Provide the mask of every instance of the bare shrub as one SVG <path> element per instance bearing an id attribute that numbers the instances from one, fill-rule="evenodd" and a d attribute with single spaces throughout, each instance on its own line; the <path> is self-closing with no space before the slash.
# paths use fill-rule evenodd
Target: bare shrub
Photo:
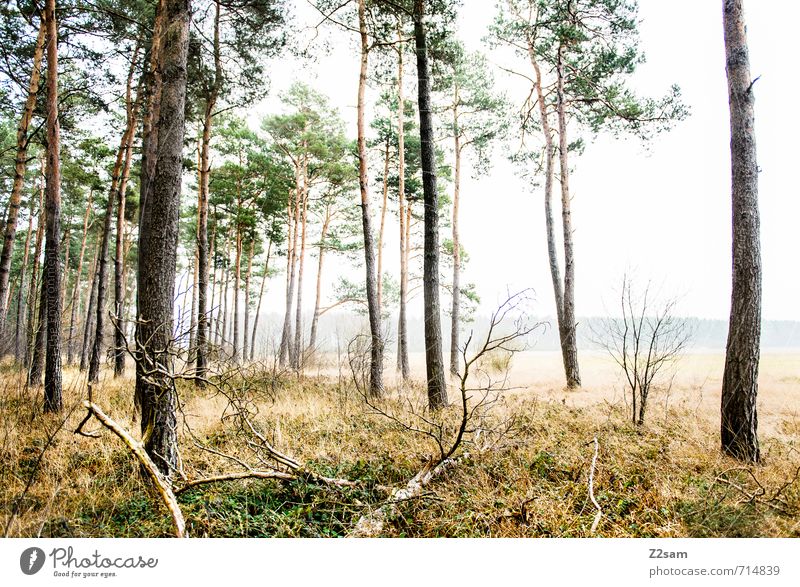
<path id="1" fill-rule="evenodd" d="M 626 274 L 623 278 L 619 301 L 622 317 L 603 319 L 599 325 L 592 328 L 595 342 L 607 352 L 620 367 L 626 380 L 631 399 L 632 420 L 637 426 L 644 423 L 648 399 L 651 392 L 657 385 L 670 381 L 669 370 L 681 356 L 691 340 L 693 333 L 686 319 L 675 314 L 677 298 L 660 299 L 651 292 L 652 283 L 648 282 L 643 291 L 638 291 L 631 277 Z"/>

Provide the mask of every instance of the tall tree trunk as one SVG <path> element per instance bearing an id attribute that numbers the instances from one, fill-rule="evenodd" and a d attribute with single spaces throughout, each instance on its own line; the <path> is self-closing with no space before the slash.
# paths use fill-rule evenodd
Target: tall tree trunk
<path id="1" fill-rule="evenodd" d="M 245 279 L 244 312 L 244 320 L 242 350 L 242 355 L 243 361 L 249 360 L 248 335 L 250 331 L 249 324 L 249 312 L 250 290 L 253 257 L 255 252 L 255 238 L 252 238 L 248 258 L 247 269 Z"/>
<path id="2" fill-rule="evenodd" d="M 60 301 L 60 305 L 62 309 L 62 313 L 66 311 L 65 303 L 66 291 L 68 286 L 70 269 L 69 270 L 70 254 L 70 242 L 71 232 L 69 227 L 67 227 L 64 232 L 62 243 L 64 250 L 64 276 L 62 280 L 62 287 L 59 293 Z"/>
<path id="3" fill-rule="evenodd" d="M 424 258 L 423 267 L 425 322 L 426 367 L 429 405 L 433 409 L 438 409 L 448 404 L 442 353 L 442 342 L 439 294 L 439 256 L 438 197 L 431 101 L 431 86 L 424 19 L 425 15 L 425 0 L 415 0 L 414 26 L 417 62 L 422 172 L 423 176 L 424 206 Z"/>
<path id="4" fill-rule="evenodd" d="M 116 323 L 114 331 L 114 376 L 118 377 L 124 374 L 127 350 L 124 333 L 125 329 L 124 311 L 125 303 L 125 216 L 127 186 L 129 179 L 132 157 L 132 151 L 142 94 L 142 89 L 140 85 L 133 109 L 129 115 L 132 121 L 132 125 L 129 129 L 129 134 L 121 180 L 116 196 L 117 208 L 117 220 L 114 265 L 115 274 L 114 301 L 114 312 Z"/>
<path id="5" fill-rule="evenodd" d="M 27 90 L 26 100 L 17 129 L 16 140 L 16 152 L 14 176 L 3 233 L 3 243 L 0 255 L 0 322 L 0 335 L 2 335 L 5 324 L 5 316 L 8 305 L 8 291 L 12 254 L 16 231 L 18 215 L 27 164 L 27 152 L 29 141 L 28 131 L 36 103 L 39 86 L 44 49 L 46 28 L 46 22 L 42 19 L 40 26 L 34 52 L 32 70 Z"/>
<path id="6" fill-rule="evenodd" d="M 60 138 L 58 104 L 58 44 L 55 0 L 47 0 L 45 4 L 45 19 L 47 23 L 47 158 L 46 185 L 46 227 L 44 275 L 43 286 L 46 291 L 47 329 L 44 393 L 44 410 L 49 413 L 62 410 L 61 303 L 60 231 L 61 207 Z"/>
<path id="7" fill-rule="evenodd" d="M 299 160 L 296 164 L 296 181 L 294 203 L 289 197 L 287 226 L 289 233 L 287 237 L 287 278 L 285 311 L 281 342 L 279 350 L 279 366 L 284 367 L 287 363 L 291 364 L 290 354 L 292 334 L 291 323 L 295 284 L 296 251 L 297 247 L 299 211 L 298 201 L 301 196 L 301 176 Z"/>
<path id="8" fill-rule="evenodd" d="M 256 310 L 254 318 L 250 348 L 250 360 L 253 361 L 255 354 L 256 338 L 261 307 L 266 282 L 267 282 L 269 274 L 269 264 L 272 245 L 272 239 L 270 238 L 267 249 L 267 253 L 265 266 Z"/>
<path id="9" fill-rule="evenodd" d="M 451 374 L 457 375 L 459 371 L 459 339 L 460 317 L 460 280 L 461 260 L 460 249 L 459 216 L 461 172 L 461 154 L 462 149 L 461 142 L 458 111 L 459 93 L 458 83 L 456 81 L 455 90 L 455 101 L 453 110 L 454 132 L 454 149 L 455 157 L 454 188 L 452 218 L 453 271 L 452 286 L 451 324 L 450 369 Z"/>
<path id="10" fill-rule="evenodd" d="M 757 401 L 761 321 L 761 276 L 760 225 L 758 198 L 758 171 L 754 122 L 754 106 L 753 81 L 751 76 L 742 0 L 723 0 L 724 27 L 730 114 L 732 170 L 733 268 L 732 302 L 721 398 L 721 445 L 724 452 L 743 461 L 758 462 L 760 457 L 757 429 Z"/>
<path id="11" fill-rule="evenodd" d="M 89 348 L 94 325 L 95 311 L 97 296 L 98 274 L 98 268 L 100 244 L 98 241 L 95 248 L 94 263 L 93 261 L 91 276 L 89 280 L 89 287 L 86 317 L 84 323 L 84 330 L 81 348 L 81 354 L 79 366 L 80 372 L 87 371 L 89 359 Z"/>
<path id="12" fill-rule="evenodd" d="M 327 204 L 320 238 L 318 267 L 316 285 L 315 306 L 312 321 L 308 349 L 308 354 L 311 355 L 316 352 L 318 325 L 320 315 L 321 297 L 321 288 L 324 258 L 326 247 L 326 239 L 330 224 L 331 218 L 330 204 Z"/>
<path id="13" fill-rule="evenodd" d="M 575 316 L 575 271 L 573 233 L 571 221 L 571 199 L 569 183 L 570 172 L 568 158 L 568 144 L 565 97 L 564 46 L 560 45 L 558 51 L 557 68 L 557 93 L 561 186 L 562 223 L 564 247 L 564 283 L 563 319 L 560 325 L 561 346 L 567 386 L 570 390 L 581 386 L 578 361 L 577 346 L 577 326 Z"/>
<path id="14" fill-rule="evenodd" d="M 163 43 L 156 58 L 161 80 L 159 107 L 153 124 L 157 135 L 157 159 L 153 167 L 153 189 L 142 203 L 139 240 L 137 349 L 144 362 L 137 366 L 136 386 L 142 412 L 141 425 L 142 437 L 145 448 L 164 476 L 171 477 L 178 465 L 176 405 L 177 399 L 169 375 L 173 369 L 171 356 L 173 299 L 176 268 L 182 170 L 182 154 L 185 131 L 185 110 L 190 12 L 190 0 L 163 0 L 158 10 L 163 13 Z M 150 375 L 145 370 L 151 365 L 166 375 Z"/>
<path id="15" fill-rule="evenodd" d="M 239 362 L 240 358 L 240 349 L 239 345 L 240 331 L 239 327 L 240 317 L 240 299 L 241 277 L 241 261 L 243 244 L 242 243 L 242 233 L 241 228 L 237 219 L 236 239 L 235 272 L 233 294 L 233 321 L 232 330 L 233 332 L 232 357 L 235 362 Z M 238 208 L 241 209 L 241 202 Z"/>
<path id="16" fill-rule="evenodd" d="M 293 361 L 292 362 L 294 368 L 300 370 L 303 366 L 303 347 L 302 343 L 303 337 L 302 317 L 303 285 L 307 231 L 308 190 L 307 165 L 307 155 L 306 155 L 303 168 L 304 184 L 302 200 L 302 209 L 300 213 L 301 221 L 300 253 L 299 257 L 297 287 L 297 298 L 295 324 Z"/>
<path id="17" fill-rule="evenodd" d="M 212 232 L 212 237 L 209 255 L 209 260 L 208 264 L 210 277 L 208 286 L 211 290 L 211 299 L 207 309 L 206 327 L 207 331 L 207 339 L 211 337 L 212 332 L 215 332 L 219 320 L 215 318 L 216 304 L 216 293 L 218 278 L 217 280 L 216 261 L 216 226 Z M 208 360 L 208 340 L 206 340 L 206 367 Z M 217 340 L 215 333 L 214 338 L 215 345 Z"/>
<path id="18" fill-rule="evenodd" d="M 222 318 L 221 316 L 221 335 L 220 346 L 224 347 L 229 341 L 229 330 L 228 332 L 229 318 L 228 305 L 230 273 L 228 266 L 230 255 L 230 241 L 226 239 L 224 251 L 224 264 L 222 268 L 223 277 L 222 275 L 223 286 L 221 290 Z"/>
<path id="19" fill-rule="evenodd" d="M 25 364 L 28 368 L 31 363 L 36 330 L 37 308 L 37 295 L 40 285 L 40 260 L 44 237 L 45 219 L 46 215 L 44 205 L 44 175 L 45 159 L 43 156 L 42 161 L 42 171 L 40 179 L 39 200 L 39 210 L 37 222 L 37 227 L 32 268 L 29 285 L 29 300 L 27 322 L 27 339 L 25 359 Z"/>
<path id="20" fill-rule="evenodd" d="M 220 18 L 220 2 L 215 1 L 214 42 L 215 77 L 214 83 L 206 101 L 204 116 L 200 161 L 200 194 L 198 224 L 198 285 L 196 371 L 195 385 L 202 386 L 207 372 L 208 360 L 209 307 L 207 303 L 209 274 L 208 235 L 208 218 L 210 163 L 209 153 L 211 136 L 213 111 L 215 107 L 222 75 L 219 26 Z M 213 312 L 213 300 L 210 310 Z"/>
<path id="21" fill-rule="evenodd" d="M 105 214 L 99 255 L 96 329 L 90 358 L 88 378 L 88 382 L 97 382 L 99 377 L 101 354 L 104 335 L 104 326 L 107 280 L 109 242 L 115 201 L 120 203 L 124 198 L 131 161 L 132 150 L 131 146 L 134 139 L 137 123 L 140 97 L 132 98 L 132 86 L 138 58 L 139 49 L 138 44 L 132 58 L 127 80 L 126 95 L 126 103 L 127 123 L 121 139 L 112 173 L 112 179 Z"/>
<path id="22" fill-rule="evenodd" d="M 400 372 L 404 381 L 408 380 L 410 376 L 410 370 L 408 352 L 407 317 L 408 275 L 407 251 L 408 245 L 405 217 L 406 207 L 410 209 L 405 196 L 405 108 L 403 78 L 404 60 L 403 62 L 402 26 L 398 26 L 398 165 L 399 220 L 400 228 L 400 291 L 398 325 L 398 347 L 397 368 Z"/>
<path id="23" fill-rule="evenodd" d="M 190 373 L 195 374 L 196 353 L 197 311 L 198 292 L 199 274 L 199 242 L 201 201 L 200 188 L 198 188 L 197 208 L 194 252 L 193 259 L 192 282 L 191 290 L 192 294 L 190 314 L 189 341 L 187 357 L 187 369 Z M 201 146 L 198 144 L 198 186 L 201 182 L 199 170 L 201 166 Z"/>
<path id="24" fill-rule="evenodd" d="M 377 291 L 378 307 L 382 312 L 383 306 L 383 246 L 385 226 L 385 221 L 388 202 L 390 151 L 390 145 L 388 139 L 385 148 L 384 170 L 382 188 L 382 201 L 377 249 Z"/>
<path id="25" fill-rule="evenodd" d="M 552 208 L 552 200 L 554 177 L 555 146 L 542 84 L 542 74 L 535 56 L 533 40 L 529 40 L 529 57 L 536 74 L 536 84 L 537 100 L 539 107 L 540 120 L 545 142 L 545 175 L 544 198 L 547 246 L 551 277 L 555 299 L 556 313 L 562 349 L 565 343 L 563 336 L 564 330 L 562 326 L 564 322 L 563 312 L 564 304 L 564 296 L 556 245 L 555 226 Z"/>
<path id="26" fill-rule="evenodd" d="M 23 311 L 23 306 L 26 301 L 25 284 L 25 280 L 30 250 L 30 243 L 33 231 L 34 205 L 34 199 L 30 197 L 30 203 L 29 222 L 25 240 L 23 256 L 20 272 L 20 286 L 18 291 L 17 302 L 15 332 L 15 361 L 20 364 L 23 358 L 22 335 Z M 27 300 L 29 304 L 31 300 Z"/>
<path id="27" fill-rule="evenodd" d="M 82 279 L 82 274 L 86 246 L 93 194 L 93 190 L 90 189 L 86 205 L 86 210 L 84 218 L 82 239 L 79 257 L 78 269 L 72 293 L 70 322 L 69 331 L 67 342 L 67 364 L 72 366 L 74 357 L 74 342 L 77 319 L 80 303 L 80 295 Z"/>
<path id="28" fill-rule="evenodd" d="M 47 291 L 43 273 L 39 291 L 38 318 L 35 325 L 35 331 L 32 348 L 30 366 L 28 374 L 28 386 L 41 386 L 45 363 L 45 348 L 47 332 Z"/>
<path id="29" fill-rule="evenodd" d="M 368 71 L 369 43 L 367 30 L 365 0 L 359 0 L 358 5 L 359 26 L 361 42 L 360 69 L 357 110 L 359 173 L 359 182 L 361 199 L 366 275 L 366 290 L 371 338 L 371 353 L 369 394 L 373 397 L 380 397 L 383 393 L 383 354 L 384 344 L 381 326 L 381 316 L 377 295 L 377 280 L 375 262 L 375 247 L 370 210 L 368 176 L 368 167 L 365 122 L 365 95 Z"/>

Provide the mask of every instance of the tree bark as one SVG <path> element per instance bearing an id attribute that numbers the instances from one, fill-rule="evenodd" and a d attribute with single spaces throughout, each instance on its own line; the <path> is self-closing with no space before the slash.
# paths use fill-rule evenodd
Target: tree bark
<path id="1" fill-rule="evenodd" d="M 371 352 L 369 394 L 373 397 L 380 397 L 383 393 L 383 351 L 384 345 L 381 327 L 381 315 L 378 303 L 374 237 L 370 212 L 367 151 L 365 125 L 365 95 L 368 71 L 369 43 L 366 20 L 365 0 L 358 0 L 358 13 L 361 47 L 357 110 L 359 173 L 366 273 L 366 290 L 371 338 L 370 348 Z"/>
<path id="2" fill-rule="evenodd" d="M 383 246 L 385 226 L 385 221 L 388 202 L 390 151 L 390 145 L 388 139 L 385 148 L 385 153 L 382 196 L 382 200 L 377 249 L 377 290 L 378 307 L 381 312 L 383 308 Z"/>
<path id="3" fill-rule="evenodd" d="M 172 316 L 177 253 L 182 170 L 182 154 L 185 131 L 185 110 L 190 12 L 190 0 L 163 0 L 158 9 L 163 15 L 163 43 L 156 55 L 155 61 L 160 74 L 159 103 L 153 129 L 157 135 L 157 160 L 153 163 L 152 190 L 142 203 L 139 240 L 137 350 L 142 359 L 137 365 L 136 391 L 141 407 L 141 430 L 145 449 L 164 476 L 169 478 L 178 466 L 176 405 L 177 401 L 171 376 Z"/>
<path id="4" fill-rule="evenodd" d="M 298 268 L 297 291 L 297 299 L 295 323 L 295 332 L 293 358 L 292 363 L 295 369 L 301 369 L 303 366 L 303 347 L 302 343 L 303 337 L 302 317 L 303 287 L 304 272 L 307 232 L 308 190 L 308 180 L 307 173 L 308 157 L 306 153 L 303 167 L 304 187 L 303 185 L 302 198 L 301 223 L 300 252 Z"/>
<path id="5" fill-rule="evenodd" d="M 250 361 L 254 361 L 256 341 L 256 337 L 260 313 L 262 301 L 266 283 L 269 275 L 269 264 L 272 245 L 272 241 L 270 237 L 267 249 L 266 261 L 264 271 L 264 275 L 262 279 L 258 301 L 254 319 L 250 348 Z"/>
<path id="6" fill-rule="evenodd" d="M 8 306 L 8 291 L 11 263 L 22 191 L 27 165 L 27 150 L 29 142 L 28 131 L 36 103 L 40 80 L 45 41 L 46 24 L 43 18 L 40 25 L 34 52 L 32 70 L 27 90 L 26 100 L 17 129 L 16 140 L 16 152 L 14 176 L 3 233 L 3 243 L 0 255 L 0 322 L 0 336 L 5 326 L 5 316 Z"/>
<path id="7" fill-rule="evenodd" d="M 20 286 L 18 292 L 15 331 L 15 362 L 21 363 L 23 357 L 22 350 L 22 339 L 23 305 L 26 300 L 25 285 L 25 280 L 30 250 L 30 243 L 33 231 L 34 205 L 34 199 L 30 198 L 30 207 L 29 220 L 24 247 L 23 258 L 20 271 Z"/>
<path id="8" fill-rule="evenodd" d="M 316 349 L 321 302 L 321 288 L 324 258 L 326 247 L 325 242 L 329 228 L 331 219 L 331 215 L 330 204 L 327 204 L 320 239 L 318 266 L 316 284 L 315 306 L 312 321 L 308 349 L 308 354 L 314 354 Z"/>
<path id="9" fill-rule="evenodd" d="M 204 115 L 200 162 L 200 195 L 198 221 L 198 291 L 196 357 L 196 385 L 203 386 L 202 381 L 207 372 L 208 356 L 209 310 L 213 311 L 213 301 L 210 310 L 207 304 L 209 282 L 208 219 L 210 164 L 209 156 L 213 110 L 216 104 L 221 76 L 220 43 L 219 38 L 220 3 L 215 1 L 214 42 L 215 80 L 206 102 Z"/>
<path id="10" fill-rule="evenodd" d="M 420 123 L 421 155 L 424 199 L 424 250 L 423 273 L 424 290 L 426 367 L 429 407 L 435 410 L 447 405 L 448 401 L 445 383 L 445 372 L 442 353 L 442 342 L 439 291 L 439 238 L 438 215 L 439 209 L 431 100 L 431 83 L 429 69 L 425 23 L 425 0 L 415 0 L 414 25 L 418 80 L 418 96 Z"/>
<path id="11" fill-rule="evenodd" d="M 129 180 L 133 146 L 139 111 L 142 98 L 142 89 L 141 82 L 137 91 L 137 95 L 132 107 L 130 105 L 130 95 L 131 87 L 129 79 L 127 100 L 128 108 L 128 138 L 121 180 L 116 196 L 117 206 L 117 219 L 114 266 L 115 270 L 114 313 L 116 320 L 114 339 L 114 376 L 118 377 L 124 374 L 127 349 L 124 335 L 125 275 L 125 216 L 127 185 Z"/>
<path id="12" fill-rule="evenodd" d="M 294 191 L 294 204 L 290 196 L 288 204 L 287 226 L 289 234 L 287 236 L 287 275 L 286 298 L 284 319 L 281 342 L 279 350 L 279 366 L 285 367 L 287 362 L 291 365 L 290 354 L 292 335 L 291 319 L 294 298 L 295 280 L 296 254 L 298 234 L 299 206 L 298 202 L 301 194 L 300 164 L 298 160 L 295 164 L 296 183 Z"/>
<path id="13" fill-rule="evenodd" d="M 406 202 L 405 191 L 405 110 L 403 79 L 404 68 L 403 53 L 403 45 L 401 42 L 398 47 L 398 186 L 400 238 L 400 291 L 398 325 L 398 347 L 397 368 L 405 382 L 410 378 L 410 369 L 408 353 L 407 314 L 408 276 L 407 249 L 409 245 L 407 235 L 405 218 L 406 210 L 410 205 Z M 401 27 L 398 27 L 398 41 L 400 42 L 403 36 Z"/>
<path id="14" fill-rule="evenodd" d="M 460 316 L 460 271 L 461 267 L 459 221 L 460 188 L 461 178 L 461 142 L 458 111 L 459 93 L 458 85 L 456 81 L 455 90 L 455 98 L 453 111 L 454 133 L 454 149 L 455 159 L 453 203 L 452 216 L 453 273 L 452 288 L 450 361 L 450 373 L 457 376 L 459 369 L 459 338 Z"/>
<path id="15" fill-rule="evenodd" d="M 45 349 L 47 330 L 47 291 L 43 279 L 39 289 L 38 319 L 36 323 L 31 354 L 30 368 L 28 374 L 28 386 L 40 386 L 42 383 L 42 379 L 45 363 Z"/>
<path id="16" fill-rule="evenodd" d="M 536 84 L 537 100 L 539 107 L 540 121 L 545 142 L 545 175 L 544 198 L 546 230 L 546 235 L 551 278 L 555 300 L 557 321 L 559 326 L 560 341 L 563 350 L 565 342 L 562 336 L 564 332 L 562 325 L 564 321 L 563 313 L 564 303 L 564 296 L 556 245 L 555 226 L 552 208 L 552 200 L 554 177 L 555 146 L 553 139 L 553 135 L 544 95 L 541 70 L 535 57 L 533 41 L 529 39 L 528 43 L 530 60 L 536 75 Z"/>
<path id="17" fill-rule="evenodd" d="M 47 0 L 45 4 L 45 19 L 47 23 L 47 159 L 46 182 L 46 222 L 45 261 L 43 287 L 46 291 L 47 331 L 44 391 L 44 411 L 49 412 L 57 412 L 62 410 L 61 315 L 61 293 L 60 238 L 61 206 L 60 137 L 58 103 L 58 36 L 55 9 L 55 0 Z"/>
<path id="18" fill-rule="evenodd" d="M 255 252 L 255 236 L 251 240 L 245 279 L 244 312 L 244 319 L 242 343 L 242 359 L 246 362 L 249 358 L 249 349 L 248 347 L 249 339 L 248 335 L 250 331 L 249 324 L 249 315 L 250 287 L 252 272 L 253 257 Z"/>
<path id="19" fill-rule="evenodd" d="M 88 381 L 93 383 L 98 381 L 104 332 L 105 304 L 106 298 L 109 242 L 115 201 L 123 200 L 127 182 L 125 180 L 130 168 L 131 146 L 135 134 L 139 97 L 132 104 L 132 84 L 139 50 L 137 46 L 132 59 L 127 82 L 126 99 L 127 124 L 120 141 L 115 162 L 112 173 L 112 179 L 104 218 L 98 262 L 98 282 L 95 327 L 95 332 L 89 364 Z"/>
<path id="20" fill-rule="evenodd" d="M 35 337 L 36 322 L 37 294 L 40 285 L 39 278 L 40 261 L 41 253 L 44 237 L 45 217 L 44 198 L 44 177 L 45 159 L 43 156 L 41 164 L 42 172 L 40 177 L 39 210 L 32 268 L 29 287 L 29 300 L 27 322 L 27 339 L 25 361 L 26 367 L 29 367 L 31 363 Z"/>
<path id="21" fill-rule="evenodd" d="M 562 221 L 564 248 L 564 277 L 562 321 L 559 328 L 561 341 L 562 353 L 567 385 L 570 390 L 580 387 L 581 383 L 579 371 L 577 348 L 577 326 L 575 316 L 575 270 L 573 232 L 571 221 L 571 199 L 569 183 L 570 172 L 568 158 L 568 150 L 569 146 L 567 132 L 564 65 L 563 60 L 564 46 L 560 45 L 558 50 L 557 69 L 557 88 L 560 162 L 562 209 Z"/>
<path id="22" fill-rule="evenodd" d="M 87 370 L 88 366 L 90 339 L 94 324 L 95 310 L 97 295 L 97 286 L 99 253 L 100 243 L 98 242 L 95 248 L 95 252 L 91 275 L 89 282 L 90 289 L 89 290 L 86 316 L 84 324 L 84 331 L 81 348 L 81 356 L 79 366 L 79 370 L 82 372 Z"/>
<path id="23" fill-rule="evenodd" d="M 760 454 L 757 432 L 757 404 L 759 358 L 760 352 L 762 269 L 760 245 L 760 224 L 758 200 L 758 171 L 754 122 L 754 98 L 749 59 L 742 0 L 723 0 L 724 31 L 730 111 L 732 173 L 733 267 L 732 300 L 721 401 L 721 443 L 723 452 L 744 461 L 759 462 Z"/>
<path id="24" fill-rule="evenodd" d="M 80 303 L 80 291 L 82 279 L 82 272 L 86 246 L 93 194 L 93 189 L 90 189 L 86 205 L 86 209 L 83 226 L 83 233 L 79 257 L 78 270 L 75 281 L 72 294 L 70 323 L 67 344 L 67 364 L 72 366 L 74 357 L 74 342 L 75 332 Z"/>
<path id="25" fill-rule="evenodd" d="M 240 358 L 240 349 L 239 345 L 240 331 L 239 325 L 240 311 L 241 266 L 242 247 L 243 249 L 241 226 L 237 218 L 236 239 L 235 267 L 233 296 L 233 320 L 232 329 L 233 333 L 232 356 L 234 362 L 239 362 Z M 237 210 L 237 217 L 240 213 L 241 207 L 241 198 Z"/>

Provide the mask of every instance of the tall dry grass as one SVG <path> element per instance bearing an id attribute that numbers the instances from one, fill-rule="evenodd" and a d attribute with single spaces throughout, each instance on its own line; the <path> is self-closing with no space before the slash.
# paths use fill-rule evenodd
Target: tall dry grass
<path id="1" fill-rule="evenodd" d="M 494 451 L 478 452 L 427 489 L 421 498 L 403 504 L 385 531 L 386 536 L 501 536 L 506 537 L 587 536 L 596 511 L 589 498 L 587 480 L 596 436 L 600 446 L 593 488 L 603 512 L 597 535 L 618 537 L 687 536 L 800 536 L 800 453 L 797 448 L 800 432 L 796 422 L 787 421 L 779 434 L 762 436 L 764 464 L 747 467 L 720 455 L 714 418 L 688 403 L 653 403 L 648 422 L 640 428 L 630 424 L 624 402 L 603 400 L 575 407 L 533 387 L 509 394 L 497 417 L 516 416 L 515 433 Z M 388 497 L 378 486 L 404 484 L 436 450 L 428 437 L 407 432 L 368 408 L 346 380 L 286 377 L 276 382 L 268 372 L 247 383 L 258 413 L 253 420 L 279 449 L 303 461 L 319 473 L 362 481 L 360 488 L 319 487 L 305 482 L 243 481 L 212 484 L 180 495 L 189 533 L 194 536 L 344 536 L 362 514 Z M 79 406 L 86 393 L 82 374 L 66 369 L 65 412 L 61 416 L 41 413 L 42 389 L 26 389 L 22 375 L 3 364 L 0 397 L 0 527 L 10 536 L 169 536 L 169 520 L 126 449 L 109 432 L 94 440 L 72 433 L 85 414 Z M 188 384 L 180 386 L 182 401 L 181 452 L 185 474 L 191 479 L 237 469 L 234 463 L 197 447 L 200 443 L 245 459 L 253 457 L 225 414 L 228 402 L 211 390 L 198 391 Z M 132 432 L 139 433 L 133 414 L 133 379 L 114 380 L 106 371 L 93 396 L 106 412 Z M 383 405 L 401 411 L 408 397 L 422 397 L 421 385 L 395 390 Z"/>

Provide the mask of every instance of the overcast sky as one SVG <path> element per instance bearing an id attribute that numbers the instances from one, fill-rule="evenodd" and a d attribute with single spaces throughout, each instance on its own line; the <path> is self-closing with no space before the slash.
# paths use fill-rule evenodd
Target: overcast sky
<path id="1" fill-rule="evenodd" d="M 641 38 L 647 61 L 634 76 L 633 85 L 641 94 L 660 95 L 673 83 L 679 84 L 692 115 L 669 133 L 658 136 L 646 149 L 637 139 L 598 137 L 573 164 L 573 221 L 575 230 L 577 314 L 582 316 L 606 314 L 613 307 L 616 288 L 625 269 L 633 269 L 641 279 L 653 279 L 669 294 L 681 295 L 681 314 L 726 320 L 730 304 L 730 169 L 728 111 L 722 26 L 721 0 L 640 0 Z M 800 15 L 797 3 L 780 0 L 745 0 L 752 72 L 761 79 L 756 85 L 756 121 L 760 182 L 764 276 L 763 318 L 800 320 L 800 277 L 797 260 L 800 244 L 796 138 L 800 135 L 799 110 L 791 104 L 800 95 L 792 28 Z M 462 189 L 462 240 L 471 258 L 462 281 L 475 282 L 487 313 L 508 289 L 535 288 L 540 315 L 554 314 L 545 240 L 542 193 L 515 175 L 513 166 L 505 160 L 506 148 L 497 149 L 491 172 L 476 180 L 467 166 Z M 354 41 L 348 33 L 328 33 L 334 48 L 314 64 L 283 59 L 272 67 L 271 98 L 254 111 L 263 114 L 279 108 L 276 96 L 296 80 L 306 81 L 330 97 L 354 133 L 358 66 Z M 469 48 L 478 50 L 495 11 L 492 0 L 464 0 L 457 33 Z M 505 90 L 516 107 L 527 95 L 526 87 L 497 69 L 497 88 Z M 297 0 L 296 13 L 300 22 L 316 19 L 304 0 Z M 396 271 L 396 239 L 387 241 L 388 271 Z M 332 261 L 325 279 L 328 290 L 344 267 Z M 503 66 L 515 65 L 501 53 L 491 52 L 490 59 Z M 271 300 L 280 305 L 280 288 L 273 282 Z M 310 278 L 307 300 L 312 300 Z"/>

